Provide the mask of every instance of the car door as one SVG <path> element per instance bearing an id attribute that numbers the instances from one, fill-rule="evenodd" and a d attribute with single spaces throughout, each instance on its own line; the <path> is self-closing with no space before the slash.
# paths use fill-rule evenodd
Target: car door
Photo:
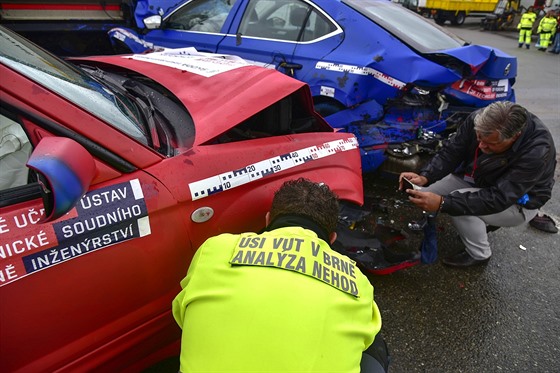
<path id="1" fill-rule="evenodd" d="M 242 0 L 193 0 L 185 2 L 165 16 L 160 27 L 147 33 L 144 38 L 147 41 L 159 46 L 171 48 L 194 47 L 199 51 L 215 53 L 219 42 L 223 39 L 229 28 L 232 20 Z"/>
<path id="2" fill-rule="evenodd" d="M 274 68 L 296 78 L 307 82 L 314 72 L 317 63 L 339 45 L 343 38 L 342 31 L 327 13 L 312 3 L 300 0 L 244 0 L 245 7 L 241 8 L 233 21 L 230 33 L 220 42 L 217 53 L 234 54 L 268 67 Z"/>
<path id="3" fill-rule="evenodd" d="M 178 283 L 183 276 L 193 252 L 186 234 L 184 217 L 176 200 L 164 185 L 144 170 L 142 163 L 149 164 L 161 158 L 147 148 L 119 133 L 90 114 L 4 67 L 2 71 L 4 82 L 0 90 L 0 128 L 2 141 L 0 163 L 0 315 L 2 326 L 0 337 L 0 371 L 87 371 L 94 367 L 107 371 L 117 371 L 158 353 L 178 340 L 179 332 L 169 312 L 171 300 L 178 291 Z M 59 193 L 58 189 L 86 188 L 85 195 L 74 205 L 64 207 L 69 212 L 57 218 L 60 206 L 70 203 L 66 193 Z M 138 165 L 124 158 L 117 148 L 132 152 Z M 95 134 L 95 140 L 70 128 L 70 124 Z M 75 178 L 80 174 L 90 174 L 90 180 Z M 56 198 L 44 198 L 46 188 Z M 52 178 L 36 178 L 44 172 Z M 27 162 L 39 172 L 30 171 Z M 76 172 L 68 171 L 74 163 Z M 54 221 L 44 220 L 54 214 Z M 149 340 L 149 344 L 137 342 Z"/>

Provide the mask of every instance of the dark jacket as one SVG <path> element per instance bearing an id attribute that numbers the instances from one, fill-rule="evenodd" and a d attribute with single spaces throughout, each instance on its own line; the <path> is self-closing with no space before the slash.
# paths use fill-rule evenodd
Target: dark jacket
<path id="1" fill-rule="evenodd" d="M 528 209 L 538 209 L 550 199 L 553 186 L 556 163 L 556 155 L 555 146 L 551 135 L 540 119 L 529 113 L 527 123 L 521 135 L 509 150 L 503 153 L 488 155 L 478 151 L 477 165 L 474 175 L 474 187 L 483 188 L 478 191 L 462 193 L 454 192 L 444 197 L 443 212 L 456 216 L 465 215 L 486 215 L 500 212 L 515 204 L 523 204 L 517 201 L 524 195 L 528 195 L 529 199 L 523 206 Z M 474 118 L 478 112 L 473 112 L 458 129 L 456 134 L 420 172 L 431 183 L 441 179 L 451 173 L 461 177 L 472 172 L 475 155 L 478 145 L 474 128 Z"/>

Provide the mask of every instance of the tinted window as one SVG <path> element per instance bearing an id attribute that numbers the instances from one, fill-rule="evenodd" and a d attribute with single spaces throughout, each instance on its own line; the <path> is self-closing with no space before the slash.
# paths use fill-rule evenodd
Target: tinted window
<path id="1" fill-rule="evenodd" d="M 298 41 L 311 41 L 324 36 L 336 30 L 336 26 L 332 23 L 316 10 L 304 2 L 297 0 L 255 0 L 250 2 L 245 13 L 240 26 L 239 33 L 242 35 L 297 42 Z"/>
<path id="2" fill-rule="evenodd" d="M 365 0 L 346 0 L 344 2 L 376 23 L 414 49 L 424 53 L 432 52 L 449 49 L 459 48 L 465 44 L 463 40 L 456 36 L 446 32 L 439 27 L 428 21 L 421 16 L 405 9 L 400 5 L 388 2 Z"/>
<path id="3" fill-rule="evenodd" d="M 219 33 L 235 1 L 236 0 L 202 0 L 190 2 L 173 13 L 166 19 L 164 28 L 192 31 Z"/>

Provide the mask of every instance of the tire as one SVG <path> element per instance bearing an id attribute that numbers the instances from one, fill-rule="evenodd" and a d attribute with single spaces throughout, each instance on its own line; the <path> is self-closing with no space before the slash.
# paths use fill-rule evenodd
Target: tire
<path id="1" fill-rule="evenodd" d="M 440 26 L 445 24 L 446 18 L 439 14 L 437 14 L 434 16 L 434 20 L 436 24 L 440 25 Z"/>
<path id="2" fill-rule="evenodd" d="M 454 16 L 451 23 L 454 25 L 461 25 L 464 23 L 466 16 L 467 15 L 463 12 L 459 12 L 458 14 Z"/>

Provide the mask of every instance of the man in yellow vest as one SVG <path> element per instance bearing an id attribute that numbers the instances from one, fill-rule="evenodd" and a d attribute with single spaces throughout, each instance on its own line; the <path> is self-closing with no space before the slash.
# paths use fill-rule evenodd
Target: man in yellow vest
<path id="1" fill-rule="evenodd" d="M 527 10 L 521 17 L 520 21 L 517 26 L 517 28 L 519 31 L 519 42 L 518 47 L 522 48 L 523 44 L 525 43 L 527 49 L 530 49 L 533 25 L 536 19 L 536 16 L 531 5 Z"/>
<path id="2" fill-rule="evenodd" d="M 325 184 L 318 184 L 305 179 L 287 181 L 274 195 L 271 210 L 266 216 L 267 227 L 263 233 L 225 234 L 209 238 L 196 252 L 185 279 L 180 283 L 183 289 L 174 299 L 172 307 L 175 320 L 182 329 L 180 371 L 184 373 L 199 372 L 355 372 L 386 372 L 388 365 L 388 354 L 383 340 L 377 335 L 381 327 L 381 317 L 377 306 L 373 299 L 373 287 L 351 259 L 331 249 L 328 244 L 335 242 L 337 219 L 339 210 L 336 196 Z"/>
<path id="3" fill-rule="evenodd" d="M 554 37 L 556 31 L 557 21 L 553 11 L 548 11 L 546 15 L 541 20 L 539 24 L 537 32 L 539 35 L 540 40 L 539 45 L 540 43 L 539 51 L 546 51 L 551 41 Z"/>

